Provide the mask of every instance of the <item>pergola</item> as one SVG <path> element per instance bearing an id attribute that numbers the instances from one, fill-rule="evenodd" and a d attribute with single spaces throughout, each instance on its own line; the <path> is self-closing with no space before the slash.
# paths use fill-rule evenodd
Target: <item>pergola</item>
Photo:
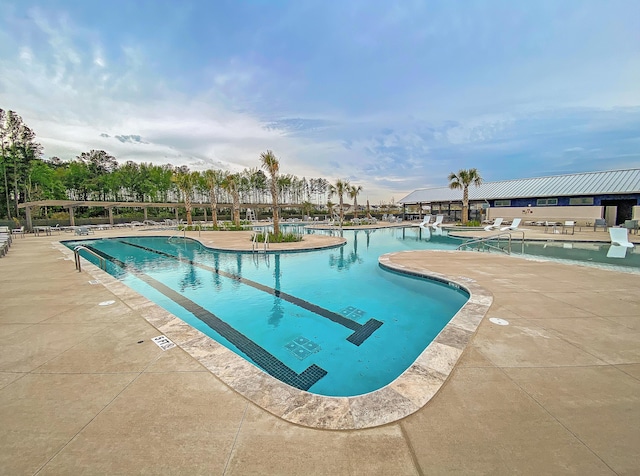
<path id="1" fill-rule="evenodd" d="M 142 208 L 144 213 L 144 219 L 147 220 L 147 212 L 148 208 L 174 208 L 176 219 L 178 219 L 178 208 L 184 208 L 184 203 L 171 202 L 167 203 L 137 202 L 86 201 L 68 200 L 42 200 L 40 201 L 34 201 L 18 204 L 19 209 L 25 208 L 26 218 L 26 228 L 30 231 L 33 229 L 31 209 L 38 207 L 61 207 L 69 209 L 70 225 L 75 226 L 74 210 L 78 207 L 101 207 L 108 210 L 109 218 L 109 223 L 113 226 L 113 208 Z M 242 203 L 239 208 L 272 208 L 272 204 L 266 203 L 258 203 L 250 204 Z M 203 208 L 206 222 L 206 209 L 210 208 L 210 204 L 196 203 L 192 203 L 192 209 Z M 301 204 L 279 204 L 277 208 L 302 208 Z M 217 208 L 232 208 L 234 204 L 226 203 L 218 203 Z"/>

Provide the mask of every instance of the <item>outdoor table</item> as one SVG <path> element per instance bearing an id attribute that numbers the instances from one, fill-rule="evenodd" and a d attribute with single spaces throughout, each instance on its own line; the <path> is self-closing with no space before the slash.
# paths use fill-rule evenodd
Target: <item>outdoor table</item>
<path id="1" fill-rule="evenodd" d="M 46 236 L 50 236 L 52 235 L 52 231 L 50 226 L 35 226 L 34 228 L 34 232 L 35 236 L 40 236 L 40 233 L 45 233 Z"/>

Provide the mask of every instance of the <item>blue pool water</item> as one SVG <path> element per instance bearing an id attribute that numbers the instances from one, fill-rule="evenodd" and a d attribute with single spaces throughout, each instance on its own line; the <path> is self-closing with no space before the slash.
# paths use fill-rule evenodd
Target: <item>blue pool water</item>
<path id="1" fill-rule="evenodd" d="M 309 252 L 262 254 L 215 252 L 190 239 L 158 237 L 134 237 L 77 241 L 64 243 L 71 248 L 82 244 L 109 258 L 108 271 L 129 286 L 285 383 L 320 395 L 349 396 L 371 392 L 391 382 L 411 364 L 469 298 L 459 289 L 429 280 L 397 274 L 383 269 L 378 264 L 378 256 L 391 251 L 418 249 L 455 249 L 461 241 L 444 236 L 430 236 L 417 227 L 370 230 L 343 231 L 348 244 L 337 248 Z"/>

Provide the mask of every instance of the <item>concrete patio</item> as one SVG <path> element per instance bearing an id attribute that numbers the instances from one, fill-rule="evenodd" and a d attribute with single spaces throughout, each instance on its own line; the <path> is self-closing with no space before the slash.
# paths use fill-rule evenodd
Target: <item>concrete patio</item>
<path id="1" fill-rule="evenodd" d="M 51 242 L 74 237 L 62 235 L 16 238 L 8 254 L 0 260 L 0 419 L 0 466 L 3 474 L 279 474 L 392 474 L 639 474 L 640 463 L 640 275 L 479 253 L 418 251 L 394 254 L 390 260 L 415 271 L 443 273 L 455 280 L 473 279 L 493 294 L 493 305 L 447 382 L 425 407 L 400 421 L 367 430 L 331 431 L 301 427 L 277 418 L 233 391 L 178 346 L 164 352 L 150 340 L 161 333 L 141 317 L 146 300 L 133 292 L 122 299 L 100 284 L 92 284 L 89 273 L 79 273 Z M 229 246 L 250 246 L 245 236 L 203 231 L 202 242 L 233 242 Z M 506 319 L 511 324 L 503 327 L 490 322 L 489 317 Z M 114 305 L 99 306 L 110 299 Z"/>

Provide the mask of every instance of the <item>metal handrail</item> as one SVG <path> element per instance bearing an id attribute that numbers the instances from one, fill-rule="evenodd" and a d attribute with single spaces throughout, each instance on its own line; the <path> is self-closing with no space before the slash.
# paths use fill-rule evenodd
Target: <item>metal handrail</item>
<path id="1" fill-rule="evenodd" d="M 74 249 L 75 266 L 79 273 L 81 270 L 80 251 L 84 250 L 95 257 L 99 260 L 100 268 L 101 269 L 106 271 L 106 260 L 101 256 L 92 250 L 82 245 L 77 245 Z"/>
<path id="2" fill-rule="evenodd" d="M 474 244 L 482 244 L 484 248 L 497 250 L 511 255 L 512 247 L 512 234 L 517 233 L 522 234 L 521 243 L 521 253 L 524 253 L 524 239 L 525 235 L 524 231 L 518 230 L 513 230 L 508 232 L 504 232 L 464 242 L 457 247 L 457 250 L 461 250 L 464 248 Z M 507 238 L 507 245 L 506 249 L 500 247 L 500 238 Z M 497 246 L 489 243 L 489 241 L 494 241 L 498 240 Z"/>
<path id="3" fill-rule="evenodd" d="M 258 243 L 257 238 L 258 234 L 257 232 L 253 234 L 252 241 L 252 252 L 254 252 L 260 251 L 256 248 L 258 247 Z M 267 231 L 266 230 L 262 232 L 264 236 L 264 253 L 266 253 L 268 248 L 269 240 L 269 235 Z"/>
<path id="4" fill-rule="evenodd" d="M 183 239 L 186 239 L 186 236 L 187 226 L 190 226 L 198 230 L 198 237 L 201 237 L 201 232 L 202 228 L 200 224 L 194 224 L 196 225 L 191 224 L 193 225 L 179 225 L 184 227 L 180 230 L 178 227 L 178 232 L 168 238 L 168 242 L 173 238 L 179 236 L 182 231 L 183 237 Z"/>

